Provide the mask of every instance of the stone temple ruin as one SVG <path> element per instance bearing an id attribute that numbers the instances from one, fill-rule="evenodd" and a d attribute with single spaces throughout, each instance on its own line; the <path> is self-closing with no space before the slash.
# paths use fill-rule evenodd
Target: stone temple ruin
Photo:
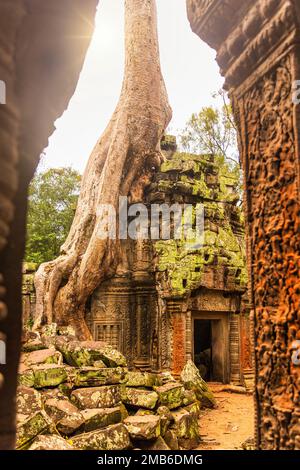
<path id="1" fill-rule="evenodd" d="M 216 51 L 218 63 L 233 105 L 239 135 L 240 153 L 245 176 L 245 211 L 247 234 L 247 256 L 249 271 L 249 300 L 253 324 L 255 369 L 256 448 L 261 449 L 299 449 L 299 366 L 293 359 L 295 352 L 294 342 L 299 340 L 299 144 L 299 103 L 292 100 L 294 83 L 299 80 L 299 42 L 300 2 L 296 0 L 187 0 L 188 17 L 193 31 Z M 1 337 L 6 337 L 10 363 L 0 368 L 0 422 L 1 446 L 6 449 L 14 448 L 16 371 L 19 359 L 21 328 L 21 261 L 23 257 L 27 189 L 39 159 L 40 154 L 53 130 L 53 124 L 66 108 L 76 86 L 91 36 L 97 0 L 75 0 L 62 2 L 62 0 L 49 2 L 33 2 L 31 11 L 24 9 L 25 1 L 0 3 L 1 18 L 6 26 L 0 30 L 5 60 L 0 63 L 1 79 L 5 79 L 10 95 L 7 105 L 0 108 L 1 128 L 0 151 L 1 185 L 1 223 L 0 246 L 1 255 L 0 294 L 0 307 Z M 239 313 L 240 327 L 239 355 L 242 359 L 243 371 L 250 366 L 248 322 L 243 311 Z M 189 316 L 178 309 L 176 314 L 169 313 L 173 327 L 180 323 L 181 336 L 186 335 Z M 173 300 L 160 300 L 170 313 Z M 181 347 L 190 354 L 192 342 L 183 342 Z M 163 346 L 163 342 L 155 337 L 151 344 Z M 172 345 L 172 332 L 172 328 L 167 343 Z M 40 112 L 32 113 L 32 103 Z M 57 58 L 49 63 L 44 57 Z M 24 48 L 26 41 L 31 47 Z"/>
<path id="2" fill-rule="evenodd" d="M 125 250 L 128 254 L 128 271 L 102 284 L 92 297 L 88 323 L 95 339 L 102 340 L 121 350 L 128 359 L 130 366 L 145 370 L 171 370 L 175 376 L 180 373 L 187 360 L 203 358 L 207 368 L 206 379 L 228 383 L 241 384 L 244 380 L 243 376 L 251 367 L 249 344 L 249 317 L 244 299 L 246 280 L 244 235 L 241 211 L 237 205 L 239 197 L 236 191 L 238 176 L 227 171 L 224 164 L 221 168 L 213 156 L 200 156 L 177 153 L 175 140 L 167 137 L 162 145 L 167 159 L 156 176 L 147 196 L 148 203 L 191 204 L 203 203 L 205 207 L 205 238 L 204 247 L 197 251 L 187 250 L 181 240 L 167 240 L 139 242 L 127 240 Z"/>
<path id="3" fill-rule="evenodd" d="M 201 440 L 199 422 L 201 408 L 214 408 L 216 403 L 207 382 L 220 382 L 252 388 L 252 372 L 250 322 L 246 288 L 247 280 L 244 239 L 244 225 L 240 206 L 239 173 L 218 157 L 211 155 L 194 155 L 177 152 L 176 138 L 166 135 L 161 144 L 166 158 L 147 191 L 146 204 L 191 205 L 194 209 L 198 203 L 204 207 L 204 238 L 202 246 L 192 246 L 183 238 L 133 240 L 129 238 L 123 241 L 123 264 L 114 277 L 103 283 L 93 294 L 87 307 L 86 320 L 95 341 L 77 341 L 71 327 L 62 327 L 55 324 L 43 326 L 39 332 L 30 331 L 34 318 L 35 302 L 34 267 L 30 262 L 23 267 L 23 320 L 24 330 L 17 399 L 17 448 L 35 450 L 58 449 L 62 450 L 79 449 L 122 450 L 135 448 L 148 450 L 189 449 L 198 448 Z"/>
<path id="4" fill-rule="evenodd" d="M 130 368 L 148 372 L 171 371 L 174 376 L 178 377 L 189 359 L 194 360 L 205 380 L 247 386 L 251 386 L 253 372 L 252 371 L 250 322 L 246 290 L 247 278 L 244 239 L 244 227 L 238 192 L 239 174 L 217 157 L 210 155 L 193 155 L 177 152 L 176 138 L 167 135 L 161 145 L 166 158 L 147 193 L 147 204 L 203 204 L 205 215 L 205 233 L 204 246 L 198 250 L 188 248 L 183 240 L 125 240 L 123 248 L 125 262 L 121 272 L 105 282 L 94 292 L 85 318 L 95 341 L 104 341 L 124 354 Z M 34 291 L 28 282 L 31 274 L 26 273 L 23 296 L 26 307 L 26 321 L 30 320 L 30 312 L 34 303 Z"/>

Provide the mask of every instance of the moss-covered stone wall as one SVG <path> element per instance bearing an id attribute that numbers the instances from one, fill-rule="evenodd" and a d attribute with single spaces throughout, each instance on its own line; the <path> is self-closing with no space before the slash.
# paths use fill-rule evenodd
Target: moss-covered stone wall
<path id="1" fill-rule="evenodd" d="M 151 202 L 175 204 L 203 204 L 204 208 L 205 222 L 204 241 L 203 246 L 197 249 L 191 249 L 184 238 L 167 240 L 160 240 L 155 243 L 157 278 L 162 287 L 162 292 L 166 297 L 187 295 L 193 290 L 202 286 L 207 287 L 207 279 L 212 277 L 216 280 L 208 287 L 218 289 L 236 291 L 245 289 L 247 281 L 244 234 L 243 214 L 240 205 L 240 173 L 238 167 L 232 167 L 221 158 L 210 155 L 196 155 L 177 152 L 174 147 L 174 138 L 169 136 L 161 143 L 167 159 L 162 165 L 150 189 L 148 197 Z"/>

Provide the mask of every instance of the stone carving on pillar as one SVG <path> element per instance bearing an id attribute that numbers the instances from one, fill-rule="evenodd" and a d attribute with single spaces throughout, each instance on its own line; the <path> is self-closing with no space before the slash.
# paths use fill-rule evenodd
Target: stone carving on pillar
<path id="1" fill-rule="evenodd" d="M 300 304 L 300 217 L 299 194 L 300 188 L 299 159 L 300 109 L 292 100 L 293 82 L 300 79 L 300 59 L 299 30 L 300 10 L 298 0 L 246 0 L 242 2 L 213 0 L 203 15 L 204 1 L 187 0 L 189 17 L 192 28 L 200 37 L 217 50 L 217 60 L 226 79 L 225 86 L 230 94 L 239 131 L 241 157 L 245 178 L 245 205 L 247 225 L 248 261 L 250 269 L 250 280 L 251 302 L 254 308 L 254 331 L 256 376 L 257 444 L 260 449 L 300 449 L 299 426 L 300 396 L 299 392 L 300 368 L 293 360 L 293 346 L 300 338 L 299 318 Z"/>
<path id="2" fill-rule="evenodd" d="M 167 307 L 167 302 L 163 299 L 162 299 L 161 295 L 158 295 L 158 315 L 159 313 L 158 322 L 158 328 L 160 341 L 159 342 L 159 367 L 163 370 L 169 370 L 171 367 L 171 356 L 170 352 L 171 348 L 170 342 L 171 343 L 170 335 L 171 331 L 170 324 L 170 316 Z"/>

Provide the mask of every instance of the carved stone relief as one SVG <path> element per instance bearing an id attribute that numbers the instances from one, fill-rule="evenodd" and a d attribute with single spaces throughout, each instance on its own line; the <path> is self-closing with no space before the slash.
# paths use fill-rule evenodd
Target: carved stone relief
<path id="1" fill-rule="evenodd" d="M 292 101 L 292 81 L 300 79 L 299 56 L 299 3 L 292 0 L 246 0 L 238 5 L 234 0 L 224 2 L 214 1 L 209 15 L 200 16 L 195 4 L 201 9 L 201 1 L 187 0 L 189 16 L 192 28 L 198 35 L 217 50 L 217 59 L 233 102 L 235 115 L 239 130 L 241 156 L 244 170 L 246 214 L 247 223 L 250 300 L 253 308 L 256 377 L 257 445 L 263 449 L 299 449 L 299 398 L 299 365 L 292 362 L 294 341 L 300 339 L 299 317 L 300 297 L 300 239 L 299 234 L 300 218 L 299 195 L 300 184 L 299 171 L 299 113 Z M 235 14 L 229 14 L 229 9 L 236 6 Z M 221 17 L 226 26 L 218 26 Z"/>
<path id="2" fill-rule="evenodd" d="M 300 305 L 299 269 L 300 265 L 300 240 L 299 236 L 300 212 L 297 173 L 298 164 L 295 158 L 295 137 L 292 100 L 292 57 L 288 55 L 266 74 L 244 95 L 239 107 L 243 106 L 243 117 L 245 121 L 248 142 L 247 153 L 247 188 L 250 205 L 249 210 L 250 238 L 252 258 L 253 291 L 255 302 L 255 323 L 258 409 L 261 417 L 261 446 L 266 449 L 294 448 L 295 444 L 286 425 L 295 417 L 295 406 L 299 401 L 299 368 L 293 368 L 291 357 L 291 346 L 299 334 L 299 324 L 298 313 Z"/>

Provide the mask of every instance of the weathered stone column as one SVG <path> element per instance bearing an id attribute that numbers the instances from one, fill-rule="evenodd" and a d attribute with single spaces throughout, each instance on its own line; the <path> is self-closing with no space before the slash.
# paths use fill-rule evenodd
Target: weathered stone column
<path id="1" fill-rule="evenodd" d="M 300 79 L 300 5 L 298 0 L 187 0 L 188 14 L 193 31 L 217 51 L 217 60 L 226 79 L 225 86 L 230 92 L 240 136 L 240 151 L 245 177 L 245 195 L 251 299 L 254 315 L 257 421 L 257 446 L 262 449 L 300 449 L 299 423 L 300 409 L 300 397 L 299 393 L 300 369 L 295 352 L 300 340 L 299 318 L 300 304 L 300 212 L 299 201 L 300 179 L 299 166 L 300 108 L 292 99 L 294 82 Z"/>
<path id="2" fill-rule="evenodd" d="M 170 318 L 171 328 L 172 331 L 171 336 L 171 357 L 172 355 L 171 371 L 175 377 L 179 377 L 186 363 L 186 344 L 187 326 L 186 322 L 187 316 L 186 311 L 186 307 L 182 298 L 171 298 L 167 300 L 167 311 Z"/>

